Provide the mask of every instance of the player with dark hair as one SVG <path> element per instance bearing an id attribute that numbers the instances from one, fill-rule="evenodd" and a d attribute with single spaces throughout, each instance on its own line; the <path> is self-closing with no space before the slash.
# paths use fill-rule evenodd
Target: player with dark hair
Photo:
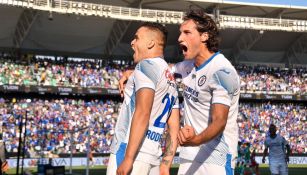
<path id="1" fill-rule="evenodd" d="M 240 84 L 240 80 L 235 69 L 229 61 L 219 51 L 219 32 L 216 24 L 212 18 L 201 9 L 188 11 L 180 28 L 180 35 L 178 39 L 180 46 L 182 49 L 185 61 L 178 63 L 173 67 L 176 74 L 180 74 L 182 78 L 184 103 L 184 127 L 179 131 L 178 139 L 181 146 L 180 153 L 180 165 L 178 175 L 194 175 L 215 174 L 224 175 L 233 174 L 235 165 L 235 159 L 237 155 L 238 131 L 237 121 Z"/>
<path id="2" fill-rule="evenodd" d="M 290 148 L 289 144 L 288 143 L 285 139 L 285 138 L 275 132 L 277 131 L 275 124 L 271 124 L 269 127 L 269 135 L 266 137 L 265 142 L 265 149 L 263 154 L 262 163 L 265 163 L 265 158 L 269 151 L 269 164 L 270 170 L 272 175 L 288 175 L 288 168 L 287 163 L 289 162 Z"/>
<path id="3" fill-rule="evenodd" d="M 173 66 L 173 71 L 177 76 L 182 78 L 184 105 L 184 126 L 180 131 L 178 135 L 178 140 L 181 146 L 180 153 L 180 165 L 178 175 L 191 175 L 218 174 L 220 175 L 233 174 L 235 165 L 235 161 L 237 153 L 238 133 L 237 119 L 238 113 L 238 105 L 240 90 L 240 79 L 235 69 L 227 59 L 218 51 L 219 43 L 219 31 L 213 19 L 202 10 L 190 10 L 186 15 L 183 22 L 180 27 L 180 35 L 178 39 L 181 49 L 186 60 Z M 120 89 L 123 89 L 127 75 L 120 80 Z"/>
<path id="4" fill-rule="evenodd" d="M 175 82 L 168 65 L 163 58 L 163 53 L 167 38 L 167 31 L 161 24 L 151 23 L 144 23 L 137 31 L 134 38 L 131 43 L 132 48 L 134 52 L 133 58 L 136 65 L 135 69 L 129 77 L 124 92 L 124 100 L 117 121 L 111 149 L 111 154 L 107 171 L 107 175 L 148 175 L 151 169 L 155 169 L 159 170 L 158 166 L 160 165 L 160 171 L 154 174 L 169 174 L 169 170 L 177 147 L 177 136 L 179 129 L 179 122 L 178 95 Z M 168 145 L 161 162 L 160 158 L 162 154 L 161 143 L 161 139 L 167 124 L 168 126 L 168 135 L 166 140 Z"/>

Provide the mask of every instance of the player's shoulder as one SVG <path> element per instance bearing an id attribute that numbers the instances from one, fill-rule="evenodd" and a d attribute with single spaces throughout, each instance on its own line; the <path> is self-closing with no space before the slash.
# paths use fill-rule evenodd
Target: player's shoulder
<path id="1" fill-rule="evenodd" d="M 160 58 L 149 58 L 151 59 L 146 59 L 142 60 L 137 64 L 135 69 L 138 70 L 142 71 L 145 70 L 150 71 L 148 70 L 153 71 L 158 71 L 159 69 L 167 66 L 167 64 L 164 59 Z"/>
<path id="2" fill-rule="evenodd" d="M 138 76 L 142 77 L 144 75 L 156 83 L 160 78 L 164 71 L 168 66 L 164 59 L 160 58 L 155 58 L 151 59 L 145 59 L 139 62 L 136 66 L 136 69 L 135 67 L 136 72 L 135 76 L 140 77 Z"/>
<path id="3" fill-rule="evenodd" d="M 285 139 L 282 135 L 278 134 L 277 135 L 278 139 L 283 140 Z"/>
<path id="4" fill-rule="evenodd" d="M 215 56 L 217 58 L 213 59 L 212 64 L 213 64 L 212 68 L 213 72 L 215 69 L 216 71 L 219 70 L 227 69 L 230 70 L 235 71 L 235 69 L 233 65 L 231 63 L 224 55 L 220 53 L 221 54 L 219 54 Z"/>

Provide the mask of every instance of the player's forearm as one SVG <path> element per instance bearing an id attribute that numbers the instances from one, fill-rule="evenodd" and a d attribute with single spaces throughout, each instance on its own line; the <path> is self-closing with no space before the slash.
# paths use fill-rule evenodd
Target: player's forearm
<path id="1" fill-rule="evenodd" d="M 142 141 L 144 137 L 146 131 L 148 127 L 148 123 L 150 115 L 149 113 L 145 113 L 141 114 L 141 113 L 136 111 L 133 117 L 131 125 L 130 135 L 127 149 L 126 151 L 125 158 L 134 160 L 139 148 Z"/>
<path id="2" fill-rule="evenodd" d="M 263 158 L 264 160 L 267 155 L 268 149 L 266 147 L 263 153 Z"/>
<path id="3" fill-rule="evenodd" d="M 287 153 L 286 152 L 287 156 L 288 157 L 289 157 L 291 153 L 291 150 L 289 145 L 286 145 Z"/>
<path id="4" fill-rule="evenodd" d="M 228 121 L 223 119 L 220 119 L 213 121 L 204 131 L 199 134 L 195 136 L 195 139 L 193 139 L 196 145 L 198 145 L 203 144 L 212 140 L 218 136 L 224 131 L 227 122 Z"/>
<path id="5" fill-rule="evenodd" d="M 176 153 L 177 145 L 177 141 L 176 136 L 172 135 L 168 132 L 166 138 L 166 145 L 165 150 L 160 166 L 163 167 L 170 168 L 175 154 Z"/>
<path id="6" fill-rule="evenodd" d="M 212 104 L 211 107 L 212 121 L 204 131 L 203 131 L 198 135 L 196 135 L 195 139 L 193 139 L 194 144 L 197 145 L 203 144 L 215 138 L 221 134 L 224 130 L 226 126 L 228 117 L 229 107 L 225 105 L 221 104 Z"/>
<path id="7" fill-rule="evenodd" d="M 180 125 L 179 120 L 179 111 L 178 109 L 174 109 L 170 118 L 169 119 L 168 125 L 169 127 L 166 138 L 165 152 L 164 153 L 161 164 L 162 168 L 164 166 L 170 168 L 171 165 L 176 152 L 176 150 L 178 145 L 177 136 L 179 132 Z"/>

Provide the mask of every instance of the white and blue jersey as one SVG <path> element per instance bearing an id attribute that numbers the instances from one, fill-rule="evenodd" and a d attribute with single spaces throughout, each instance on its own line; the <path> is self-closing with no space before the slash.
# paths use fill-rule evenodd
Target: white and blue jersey
<path id="1" fill-rule="evenodd" d="M 283 137 L 278 134 L 277 134 L 275 138 L 271 138 L 270 136 L 267 136 L 265 140 L 265 147 L 268 147 L 269 149 L 269 160 L 270 164 L 276 162 L 276 163 L 283 162 L 285 163 L 286 162 L 285 160 L 286 156 L 285 149 L 287 148 L 285 148 L 288 143 Z"/>
<path id="2" fill-rule="evenodd" d="M 195 67 L 194 60 L 186 60 L 175 65 L 174 70 L 176 74 L 180 74 L 182 77 L 184 104 L 184 124 L 192 126 L 195 130 L 196 134 L 199 134 L 208 127 L 211 121 L 211 114 L 210 112 L 212 104 L 223 104 L 229 106 L 229 110 L 226 127 L 222 134 L 214 139 L 206 143 L 196 147 L 181 147 L 180 153 L 180 157 L 189 160 L 193 160 L 202 163 L 209 163 L 230 168 L 234 168 L 235 164 L 235 159 L 237 155 L 238 131 L 237 119 L 238 113 L 238 105 L 240 89 L 240 80 L 235 69 L 227 59 L 221 54 L 217 52 L 199 67 Z"/>
<path id="3" fill-rule="evenodd" d="M 154 90 L 155 92 L 154 100 L 152 108 L 147 132 L 145 134 L 144 139 L 140 147 L 140 150 L 135 159 L 154 165 L 160 165 L 160 156 L 162 155 L 162 151 L 160 142 L 163 134 L 167 119 L 168 118 L 172 108 L 178 108 L 178 94 L 176 85 L 174 79 L 168 66 L 164 59 L 160 58 L 152 58 L 140 61 L 136 66 L 135 70 L 129 78 L 126 85 L 124 93 L 124 101 L 121 107 L 121 110 L 118 117 L 115 129 L 115 133 L 111 147 L 111 153 L 116 154 L 117 164 L 118 166 L 123 159 L 129 139 L 130 127 L 135 107 L 135 98 L 136 92 L 142 88 L 149 88 Z"/>

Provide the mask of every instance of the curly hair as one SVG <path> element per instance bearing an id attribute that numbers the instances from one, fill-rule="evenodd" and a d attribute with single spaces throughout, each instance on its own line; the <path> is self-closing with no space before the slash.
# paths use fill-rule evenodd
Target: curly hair
<path id="1" fill-rule="evenodd" d="M 166 46 L 167 39 L 168 35 L 168 31 L 167 30 L 162 24 L 150 22 L 145 22 L 139 27 L 145 27 L 151 30 L 159 32 L 161 34 L 162 40 L 163 43 L 162 44 L 164 49 Z"/>
<path id="2" fill-rule="evenodd" d="M 196 24 L 197 27 L 197 31 L 201 33 L 207 32 L 208 34 L 208 39 L 205 43 L 209 51 L 214 52 L 218 52 L 219 48 L 220 40 L 219 35 L 219 31 L 217 26 L 213 19 L 207 14 L 205 13 L 203 9 L 190 9 L 186 14 L 183 19 L 185 21 L 189 20 L 193 20 Z"/>

